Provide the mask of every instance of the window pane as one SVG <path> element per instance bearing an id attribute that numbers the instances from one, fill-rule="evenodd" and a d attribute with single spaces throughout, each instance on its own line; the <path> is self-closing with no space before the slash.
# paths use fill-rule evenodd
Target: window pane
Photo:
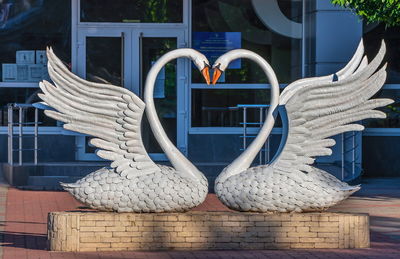
<path id="1" fill-rule="evenodd" d="M 388 28 L 385 28 L 384 24 L 378 25 L 373 25 L 364 25 L 364 32 L 365 50 L 367 55 L 370 61 L 375 56 L 381 44 L 382 39 L 384 39 L 387 47 L 385 58 L 388 63 L 387 72 L 388 70 L 388 77 L 385 83 L 394 84 L 400 84 L 400 48 L 399 50 L 400 42 L 400 26 Z"/>
<path id="2" fill-rule="evenodd" d="M 81 0 L 80 17 L 81 22 L 108 22 L 131 23 L 182 23 L 183 11 L 183 4 L 182 0 Z"/>
<path id="3" fill-rule="evenodd" d="M 91 138 L 91 137 L 86 136 L 84 137 L 85 141 L 85 153 L 96 153 L 94 152 L 98 149 L 97 148 L 89 143 L 89 142 Z"/>
<path id="4" fill-rule="evenodd" d="M 121 78 L 122 46 L 121 37 L 86 37 L 86 78 L 90 81 L 102 83 L 107 83 L 115 85 L 120 86 L 122 85 Z"/>
<path id="5" fill-rule="evenodd" d="M 204 89 L 192 89 L 192 127 L 242 127 L 243 117 L 243 109 L 236 105 L 264 105 L 269 104 L 270 96 L 270 91 L 266 89 L 212 89 L 208 90 Z M 265 118 L 265 109 L 260 110 L 260 108 L 247 108 L 247 116 L 246 121 L 252 123 L 249 127 L 259 127 L 260 117 L 262 122 Z M 277 122 L 274 126 L 280 126 L 281 122 Z"/>
<path id="6" fill-rule="evenodd" d="M 35 50 L 45 50 L 46 46 L 52 46 L 59 57 L 65 62 L 70 63 L 71 57 L 71 5 L 70 1 L 60 0 L 16 0 L 12 1 L 2 1 L 0 8 L 0 63 L 6 64 L 4 71 L 1 65 L 4 81 L 11 82 L 37 82 L 46 77 L 45 70 L 40 69 L 47 63 L 43 57 L 44 53 L 35 52 Z M 24 53 L 19 53 L 19 58 L 17 61 L 17 51 L 29 51 Z M 20 63 L 17 68 L 15 63 Z"/>
<path id="7" fill-rule="evenodd" d="M 164 68 L 159 72 L 154 89 L 154 100 L 156 111 L 162 125 L 168 136 L 173 143 L 176 143 L 177 123 L 177 104 L 176 85 L 177 81 L 176 74 L 176 59 L 164 66 Z M 143 37 L 142 42 L 142 77 L 144 81 L 154 62 L 156 62 L 162 55 L 171 50 L 176 49 L 177 45 L 177 41 L 176 38 L 169 38 Z M 144 145 L 149 153 L 163 153 L 163 152 L 154 136 L 146 117 L 142 121 L 142 136 Z"/>
<path id="8" fill-rule="evenodd" d="M 387 117 L 386 119 L 372 119 L 366 120 L 362 123 L 367 127 L 374 128 L 400 128 L 400 90 L 382 90 L 373 98 L 389 98 L 395 101 L 391 104 L 385 107 L 378 109 L 386 113 Z"/>
<path id="9" fill-rule="evenodd" d="M 269 8 L 274 1 L 263 1 L 261 6 L 252 5 L 252 1 L 242 0 L 193 0 L 192 19 L 193 28 L 192 41 L 195 43 L 199 41 L 197 32 L 239 32 L 241 37 L 240 46 L 236 46 L 253 51 L 265 58 L 271 65 L 276 73 L 280 83 L 288 83 L 300 77 L 301 71 L 301 41 L 299 37 L 299 33 L 301 34 L 301 23 L 302 6 L 301 1 L 278 0 L 278 15 L 273 16 L 278 20 L 271 20 L 267 14 L 260 10 L 265 7 Z M 266 83 L 266 77 L 258 65 L 248 60 L 242 59 L 240 69 L 227 69 L 225 77 L 225 83 Z M 204 83 L 203 77 L 194 69 L 192 75 L 192 83 Z M 290 21 L 286 23 L 295 26 L 282 26 L 282 20 Z M 286 28 L 300 28 L 291 31 Z M 213 63 L 214 59 L 209 61 Z"/>

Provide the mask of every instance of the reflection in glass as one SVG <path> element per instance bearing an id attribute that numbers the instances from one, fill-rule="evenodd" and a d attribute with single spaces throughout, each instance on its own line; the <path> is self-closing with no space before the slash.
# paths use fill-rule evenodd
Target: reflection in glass
<path id="1" fill-rule="evenodd" d="M 388 106 L 378 109 L 386 113 L 387 117 L 386 119 L 372 119 L 366 120 L 362 123 L 367 127 L 372 128 L 400 128 L 400 90 L 382 90 L 376 94 L 373 98 L 389 98 L 395 101 Z"/>
<path id="2" fill-rule="evenodd" d="M 301 71 L 301 40 L 284 36 L 269 29 L 263 23 L 257 16 L 252 1 L 242 0 L 193 0 L 192 16 L 193 32 L 241 32 L 241 47 L 256 52 L 266 59 L 272 66 L 277 74 L 278 79 L 280 83 L 289 83 L 300 77 Z M 224 83 L 266 83 L 266 78 L 259 66 L 248 60 L 242 59 L 242 64 L 241 69 L 227 69 Z M 278 3 L 283 15 L 295 23 L 301 21 L 302 6 L 301 1 L 279 0 Z M 192 83 L 203 83 L 201 76 L 193 70 L 192 77 Z"/>
<path id="3" fill-rule="evenodd" d="M 394 84 L 400 84 L 400 48 L 399 50 L 400 42 L 400 26 L 388 28 L 385 28 L 385 24 L 378 25 L 373 24 L 369 25 L 364 25 L 364 36 L 363 36 L 366 54 L 367 54 L 370 61 L 376 54 L 381 44 L 382 39 L 384 39 L 387 47 L 385 58 L 388 63 L 387 72 L 388 70 L 388 77 L 385 83 Z"/>
<path id="4" fill-rule="evenodd" d="M 121 52 L 122 50 L 122 38 L 118 37 L 86 37 L 86 78 L 87 80 L 95 82 L 112 84 L 118 86 L 122 86 L 121 78 L 122 64 L 121 66 L 122 58 Z"/>
<path id="5" fill-rule="evenodd" d="M 176 60 L 175 60 L 165 65 L 164 69 L 159 73 L 154 90 L 154 101 L 158 116 L 163 127 L 171 141 L 176 145 L 177 121 L 177 112 L 176 85 L 177 81 L 176 74 Z M 144 37 L 142 40 L 142 72 L 143 84 L 149 70 L 154 62 L 164 54 L 171 50 L 176 49 L 177 45 L 176 38 L 156 38 Z M 147 118 L 143 118 L 142 123 L 142 135 L 144 144 L 148 153 L 164 153 L 154 137 L 147 120 Z"/>
<path id="6" fill-rule="evenodd" d="M 0 6 L 0 69 L 2 69 L 1 64 L 7 63 L 16 64 L 16 51 L 27 50 L 45 50 L 46 46 L 52 46 L 57 56 L 69 65 L 71 58 L 71 2 L 63 0 L 15 0 L 11 1 L 1 1 Z M 14 102 L 11 98 L 8 102 Z"/>
<path id="7" fill-rule="evenodd" d="M 80 0 L 81 5 L 80 22 L 108 22 L 131 23 L 182 23 L 183 11 L 183 0 Z"/>
<path id="8" fill-rule="evenodd" d="M 243 104 L 250 105 L 264 105 L 269 104 L 270 96 L 270 91 L 266 89 L 192 89 L 192 118 L 192 127 L 242 127 L 241 122 L 243 122 L 243 110 L 238 108 L 237 105 Z M 256 123 L 260 122 L 260 113 L 259 108 L 247 108 L 247 122 Z M 280 126 L 281 122 L 276 122 L 275 126 Z M 256 124 L 254 124 L 249 126 L 260 127 Z"/>

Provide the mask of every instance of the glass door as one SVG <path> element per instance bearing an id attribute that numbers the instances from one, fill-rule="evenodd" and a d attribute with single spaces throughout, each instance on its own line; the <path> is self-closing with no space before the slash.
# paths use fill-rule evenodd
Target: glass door
<path id="1" fill-rule="evenodd" d="M 157 78 L 154 89 L 154 97 L 155 107 L 161 123 L 168 136 L 171 140 L 182 152 L 186 153 L 186 141 L 185 134 L 181 131 L 184 127 L 184 117 L 185 115 L 183 105 L 185 103 L 179 100 L 184 100 L 185 88 L 184 64 L 185 60 L 179 60 L 170 61 L 160 72 Z M 142 97 L 144 91 L 143 87 L 146 76 L 153 64 L 164 54 L 171 50 L 184 46 L 183 37 L 182 33 L 178 32 L 171 33 L 171 31 L 167 32 L 163 31 L 162 33 L 155 31 L 143 31 L 138 34 L 139 40 L 139 60 L 141 75 L 141 79 L 139 91 Z M 146 117 L 145 116 L 142 125 L 143 128 L 142 133 L 143 141 L 146 149 L 154 160 L 167 160 L 156 140 L 150 128 Z"/>
<path id="2" fill-rule="evenodd" d="M 147 73 L 156 60 L 168 51 L 185 46 L 183 31 L 170 29 L 164 30 L 150 29 L 142 30 L 134 28 L 120 30 L 113 28 L 81 31 L 78 36 L 79 40 L 77 74 L 90 81 L 108 83 L 127 88 L 142 98 Z M 164 129 L 171 140 L 182 152 L 186 152 L 187 135 L 185 131 L 185 115 L 184 109 L 185 91 L 188 87 L 185 75 L 185 60 L 176 60 L 167 64 L 160 72 L 156 82 L 154 93 L 154 100 L 157 112 Z M 162 161 L 167 159 L 154 137 L 145 116 L 142 120 L 142 138 L 147 151 L 154 160 Z M 76 160 L 102 160 L 94 154 L 95 149 L 88 144 L 90 137 L 81 135 L 76 137 Z"/>

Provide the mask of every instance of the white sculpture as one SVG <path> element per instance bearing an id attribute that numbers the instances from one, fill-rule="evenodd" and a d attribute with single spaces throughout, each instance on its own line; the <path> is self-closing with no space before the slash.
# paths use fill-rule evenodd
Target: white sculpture
<path id="1" fill-rule="evenodd" d="M 347 131 L 360 131 L 365 128 L 355 122 L 369 118 L 385 118 L 387 114 L 373 109 L 393 103 L 391 99 L 370 99 L 376 92 L 380 90 L 386 79 L 386 64 L 377 71 L 385 55 L 385 45 L 383 41 L 377 56 L 369 64 L 365 55 L 363 59 L 364 48 L 361 42 L 355 54 L 349 63 L 341 70 L 334 75 L 297 80 L 286 87 L 280 96 L 278 81 L 272 68 L 262 57 L 248 50 L 233 50 L 218 58 L 214 65 L 213 85 L 231 61 L 238 58 L 248 58 L 259 64 L 263 69 L 268 78 L 271 85 L 271 105 L 264 124 L 258 135 L 248 148 L 235 160 L 220 173 L 215 184 L 215 191 L 219 199 L 227 206 L 232 209 L 242 211 L 271 212 L 295 212 L 323 210 L 345 199 L 360 188 L 359 186 L 350 186 L 324 171 L 312 166 L 316 156 L 331 155 L 330 147 L 335 145 L 335 141 L 328 138 Z M 252 162 L 267 139 L 274 124 L 278 106 L 287 112 L 281 118 L 288 121 L 288 130 L 276 155 L 270 164 L 249 168 Z"/>
<path id="2" fill-rule="evenodd" d="M 100 149 L 96 152 L 101 158 L 113 161 L 110 168 L 104 168 L 92 173 L 72 184 L 62 184 L 63 188 L 68 191 L 78 200 L 92 208 L 108 211 L 129 212 L 173 212 L 186 211 L 202 203 L 206 197 L 208 190 L 207 180 L 201 172 L 181 154 L 169 139 L 163 129 L 155 111 L 153 99 L 153 88 L 158 73 L 166 63 L 180 57 L 190 57 L 209 83 L 208 61 L 204 55 L 192 49 L 180 49 L 169 52 L 160 58 L 151 69 L 146 80 L 144 97 L 145 103 L 133 93 L 121 87 L 106 84 L 92 83 L 80 78 L 69 71 L 55 55 L 52 50 L 47 49 L 49 74 L 56 87 L 46 81 L 39 84 L 44 94 L 39 94 L 45 105 L 52 106 L 55 110 L 46 110 L 45 114 L 57 120 L 64 122 L 64 128 L 70 130 L 94 136 L 90 143 Z M 142 143 L 141 130 L 141 121 L 146 102 L 147 116 L 155 137 L 174 168 L 155 164 L 148 155 Z"/>

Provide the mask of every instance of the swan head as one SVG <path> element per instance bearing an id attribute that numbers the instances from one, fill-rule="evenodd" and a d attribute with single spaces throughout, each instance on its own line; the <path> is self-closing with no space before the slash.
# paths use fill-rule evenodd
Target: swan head
<path id="1" fill-rule="evenodd" d="M 196 67 L 197 67 L 203 76 L 208 86 L 210 83 L 210 77 L 209 70 L 211 67 L 208 60 L 204 55 L 199 52 L 195 51 L 197 52 L 194 52 L 192 57 L 191 58 Z"/>

